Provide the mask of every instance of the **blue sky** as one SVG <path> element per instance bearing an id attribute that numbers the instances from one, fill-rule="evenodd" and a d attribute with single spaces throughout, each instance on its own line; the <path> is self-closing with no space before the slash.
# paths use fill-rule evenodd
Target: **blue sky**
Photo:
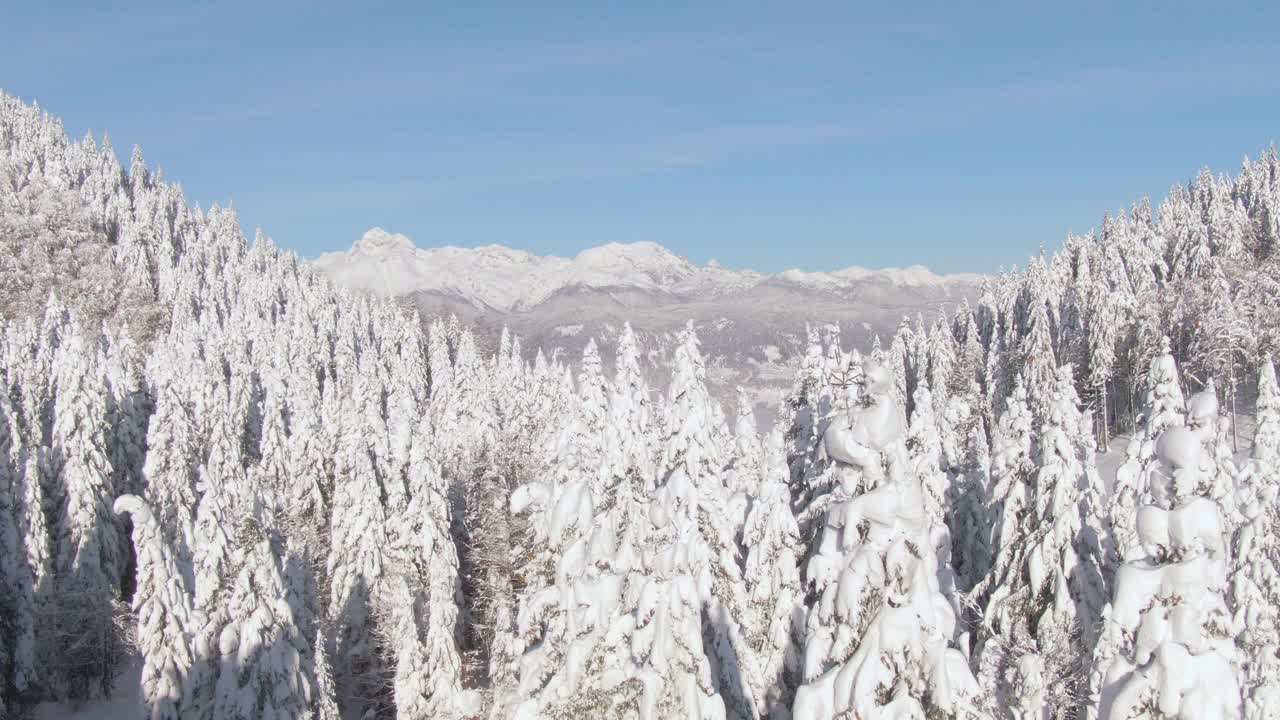
<path id="1" fill-rule="evenodd" d="M 692 259 L 766 271 L 923 263 L 941 271 L 992 271 L 1098 224 L 1103 211 L 1163 193 L 1205 165 L 1229 173 L 1280 136 L 1280 10 L 1275 3 L 1063 2 L 969 3 L 864 3 L 507 3 L 224 3 L 196 6 L 48 3 L 6 7 L 0 29 L 0 87 L 61 116 L 72 134 L 108 132 L 123 161 L 135 143 L 200 205 L 233 203 L 248 231 L 260 226 L 280 244 L 308 256 L 348 246 L 374 224 L 408 234 L 421 246 L 500 244 L 564 256 L 609 241 L 655 240 Z"/>

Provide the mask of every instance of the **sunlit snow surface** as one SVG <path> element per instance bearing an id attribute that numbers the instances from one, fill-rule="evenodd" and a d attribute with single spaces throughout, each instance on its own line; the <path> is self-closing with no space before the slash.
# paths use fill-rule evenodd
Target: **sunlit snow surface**
<path id="1" fill-rule="evenodd" d="M 417 248 L 409 237 L 373 227 L 347 252 L 326 253 L 315 259 L 314 264 L 344 287 L 392 296 L 420 292 L 452 293 L 477 307 L 506 312 L 532 309 L 567 288 L 621 288 L 689 297 L 706 298 L 744 290 L 768 281 L 790 284 L 821 292 L 843 293 L 859 283 L 874 282 L 903 287 L 925 287 L 956 283 L 977 283 L 979 275 L 938 275 L 921 265 L 873 270 L 854 266 L 832 272 L 785 271 L 773 275 L 724 268 L 715 262 L 700 266 L 654 242 L 612 243 L 584 250 L 573 258 L 538 255 L 502 246 Z"/>

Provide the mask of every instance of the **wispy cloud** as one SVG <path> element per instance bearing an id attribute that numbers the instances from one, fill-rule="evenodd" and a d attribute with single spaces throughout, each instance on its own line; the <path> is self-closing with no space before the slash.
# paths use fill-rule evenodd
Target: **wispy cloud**
<path id="1" fill-rule="evenodd" d="M 224 126 L 357 107 L 384 101 L 417 102 L 510 92 L 538 80 L 557 79 L 665 64 L 693 64 L 699 54 L 721 52 L 746 40 L 731 33 L 709 38 L 691 33 L 608 40 L 563 42 L 401 56 L 391 51 L 386 58 L 350 60 L 256 78 L 255 84 L 270 100 L 233 103 L 186 117 L 185 122 L 198 126 Z M 289 101 L 276 100 L 278 87 L 288 87 Z"/>
<path id="2" fill-rule="evenodd" d="M 1141 102 L 1198 87 L 1197 96 L 1204 102 L 1215 92 L 1263 92 L 1277 83 L 1266 71 L 1270 48 L 1245 48 L 1206 54 L 1175 56 L 1147 62 L 1083 68 L 1038 79 L 853 104 L 822 117 L 760 122 L 704 124 L 672 129 L 627 128 L 625 132 L 585 132 L 576 135 L 571 131 L 442 134 L 425 132 L 413 140 L 414 178 L 349 179 L 334 183 L 258 186 L 258 190 L 272 194 L 332 199 L 372 194 L 410 199 L 444 199 L 512 187 L 547 184 L 613 181 L 700 166 L 745 156 L 795 148 L 950 134 L 995 122 L 1013 114 L 1033 112 L 1092 112 L 1109 103 Z M 589 68 L 595 59 L 610 56 L 613 62 L 624 62 L 600 46 L 548 51 L 529 67 L 507 60 L 466 70 L 500 82 L 523 73 L 558 72 Z M 655 48 L 636 48 L 628 59 L 637 62 Z"/>

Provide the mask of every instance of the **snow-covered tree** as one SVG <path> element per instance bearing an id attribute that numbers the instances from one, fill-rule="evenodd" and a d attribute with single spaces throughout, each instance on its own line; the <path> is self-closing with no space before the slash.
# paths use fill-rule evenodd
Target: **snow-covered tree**
<path id="1" fill-rule="evenodd" d="M 943 468 L 943 435 L 939 428 L 934 410 L 935 405 L 927 382 L 921 380 L 914 391 L 915 409 L 908 426 L 906 444 L 911 474 L 919 480 L 923 492 L 924 512 L 929 528 L 929 539 L 937 565 L 939 586 L 958 616 L 961 608 L 957 588 L 957 580 L 952 563 L 952 539 L 950 531 L 951 515 L 948 502 L 951 492 L 951 479 Z"/>
<path id="2" fill-rule="evenodd" d="M 1112 495 L 1111 520 L 1116 536 L 1117 551 L 1124 559 L 1137 548 L 1135 520 L 1138 508 L 1147 501 L 1141 479 L 1154 463 L 1156 455 L 1156 442 L 1166 428 L 1183 425 L 1185 421 L 1185 403 L 1178 376 L 1176 363 L 1171 353 L 1169 337 L 1164 337 L 1159 355 L 1152 360 L 1147 376 L 1147 388 L 1143 423 L 1134 434 L 1126 448 L 1126 460 L 1117 471 Z"/>
<path id="3" fill-rule="evenodd" d="M 1280 434 L 1280 394 L 1277 390 L 1275 372 L 1268 355 L 1260 370 L 1259 391 L 1256 406 L 1257 425 L 1251 458 L 1243 470 L 1240 508 L 1243 521 L 1234 538 L 1233 563 L 1230 570 L 1229 606 L 1233 614 L 1244 668 L 1245 718 L 1256 720 L 1280 713 L 1280 642 L 1276 642 L 1280 627 L 1280 476 L 1276 439 Z"/>
<path id="4" fill-rule="evenodd" d="M 992 561 L 1005 549 L 1018 546 L 1018 518 L 1026 513 L 1032 499 L 1028 496 L 1035 472 L 1033 437 L 1033 417 L 1027 403 L 1027 396 L 1023 375 L 1019 374 L 1016 378 L 994 433 L 990 467 L 990 490 L 987 513 L 992 522 L 989 532 Z M 975 591 L 982 606 L 988 601 L 994 578 L 989 574 L 984 576 Z"/>
<path id="5" fill-rule="evenodd" d="M 112 483 L 114 472 L 110 460 L 105 378 L 96 348 L 74 327 L 59 349 L 54 369 L 55 396 L 52 429 L 53 444 L 51 461 L 56 507 L 55 563 L 57 592 L 44 623 L 54 685 L 75 698 L 108 693 L 113 669 L 123 649 L 114 619 L 124 561 L 121 534 L 110 505 L 116 493 Z"/>
<path id="6" fill-rule="evenodd" d="M 137 564 L 137 582 L 131 604 L 138 620 L 135 642 L 142 655 L 141 697 L 146 717 L 152 720 L 178 720 L 191 706 L 190 687 L 185 680 L 194 662 L 192 613 L 190 589 L 164 537 L 158 521 L 145 501 L 133 495 L 123 495 L 115 500 L 114 508 L 117 513 L 130 515 L 133 525 L 133 538 Z"/>
<path id="7" fill-rule="evenodd" d="M 274 545 L 270 527 L 260 519 L 251 517 L 241 521 L 236 529 L 237 548 L 232 562 L 238 568 L 226 596 L 226 623 L 218 637 L 218 670 L 213 707 L 213 717 L 238 720 L 306 717 L 321 699 L 316 697 L 316 681 L 305 661 L 311 650 L 296 623 L 294 608 L 289 603 L 284 579 L 278 561 L 282 554 Z"/>
<path id="8" fill-rule="evenodd" d="M 1233 444 L 1230 434 L 1230 421 L 1221 415 L 1215 382 L 1210 378 L 1203 389 L 1188 398 L 1185 423 L 1200 439 L 1203 446 L 1201 458 L 1203 472 L 1213 501 L 1219 506 L 1223 515 L 1224 528 L 1230 538 L 1242 521 L 1239 510 L 1237 496 L 1240 472 L 1233 457 Z"/>
<path id="9" fill-rule="evenodd" d="M 737 389 L 737 416 L 734 428 L 734 444 L 728 486 L 735 492 L 740 492 L 753 499 L 758 496 L 763 464 L 761 440 L 751 397 L 747 389 L 740 386 Z"/>
<path id="10" fill-rule="evenodd" d="M 782 434 L 775 432 L 770 434 L 765 452 L 766 469 L 744 527 L 744 545 L 748 550 L 744 574 L 754 612 L 752 622 L 746 631 L 746 638 L 757 657 L 765 691 L 760 708 L 762 717 L 777 718 L 789 717 L 791 701 L 801 678 L 801 650 L 804 639 L 804 595 L 797 563 L 797 551 L 800 543 L 796 521 L 791 512 L 785 449 Z"/>
<path id="11" fill-rule="evenodd" d="M 9 397 L 0 394 L 0 711 L 4 711 L 9 695 L 25 692 L 39 680 L 35 654 L 36 608 L 35 582 L 24 545 L 35 540 L 24 538 L 20 527 L 18 511 L 22 500 L 20 485 L 23 481 L 10 461 L 23 453 L 13 447 L 19 440 L 12 431 L 10 423 Z"/>
<path id="12" fill-rule="evenodd" d="M 583 465 L 581 469 L 598 501 L 607 482 L 607 472 L 603 460 L 603 447 L 605 426 L 609 419 L 608 397 L 610 388 L 604 377 L 601 358 L 595 342 L 592 338 L 584 349 L 581 364 L 581 371 L 578 376 L 578 388 L 577 419 L 581 426 L 581 458 Z"/>
<path id="13" fill-rule="evenodd" d="M 413 437 L 408 472 L 409 505 L 392 519 L 394 543 L 391 585 L 381 599 L 382 612 L 392 617 L 386 624 L 395 643 L 396 663 L 394 688 L 398 717 L 414 720 L 452 715 L 461 689 L 461 657 L 458 641 L 458 626 L 460 585 L 457 552 L 450 533 L 451 508 L 438 464 L 431 455 L 432 445 L 429 417 L 424 415 Z"/>
<path id="14" fill-rule="evenodd" d="M 1193 430 L 1176 425 L 1162 432 L 1156 445 L 1159 466 L 1146 474 L 1149 495 L 1161 502 L 1142 506 L 1137 521 L 1137 549 L 1117 572 L 1112 600 L 1104 611 L 1102 633 L 1095 656 L 1092 704 L 1101 720 L 1124 720 L 1157 716 L 1183 718 L 1200 717 L 1241 718 L 1241 691 L 1228 609 L 1224 600 L 1227 583 L 1227 549 L 1218 506 L 1206 496 L 1212 481 L 1201 472 L 1203 445 Z"/>
<path id="15" fill-rule="evenodd" d="M 952 551 L 953 566 L 957 577 L 957 588 L 967 595 L 989 572 L 993 554 L 991 528 L 993 523 L 989 511 L 988 495 L 991 491 L 991 461 L 986 429 L 980 421 L 971 427 L 966 445 L 967 457 L 961 467 L 962 471 L 952 484 L 953 492 L 950 499 Z"/>
<path id="16" fill-rule="evenodd" d="M 1270 353 L 1264 357 L 1259 372 L 1258 389 L 1255 414 L 1256 426 L 1253 442 L 1252 457 L 1258 464 L 1275 466 L 1280 463 L 1280 387 L 1277 383 L 1275 368 Z"/>
<path id="17" fill-rule="evenodd" d="M 737 556 L 736 523 L 727 488 L 721 475 L 728 436 L 727 428 L 717 427 L 715 407 L 705 384 L 705 366 L 691 320 L 682 334 L 674 355 L 673 368 L 658 490 L 651 515 L 664 543 L 677 542 L 688 545 L 688 567 L 704 607 L 702 613 L 715 686 L 732 717 L 754 718 L 760 691 L 754 656 L 742 633 L 749 624 L 751 609 L 746 600 L 746 588 Z"/>
<path id="18" fill-rule="evenodd" d="M 331 518 L 327 567 L 330 588 L 327 611 L 335 657 L 334 667 L 340 687 L 345 687 L 362 713 L 384 702 L 387 669 L 383 665 L 377 641 L 374 599 L 385 573 L 388 542 L 386 509 L 383 504 L 384 490 L 376 460 L 366 440 L 364 420 L 371 416 L 366 404 L 376 401 L 372 394 L 360 386 L 367 381 L 362 375 L 356 377 L 356 388 L 344 413 L 337 465 L 340 481 L 335 484 L 333 508 L 341 508 Z"/>
<path id="19" fill-rule="evenodd" d="M 616 372 L 610 397 L 610 422 L 606 431 L 604 456 L 610 475 L 600 505 L 620 535 L 618 545 L 626 554 L 634 553 L 636 558 L 618 558 L 612 564 L 629 572 L 643 572 L 641 559 L 646 555 L 653 529 L 648 513 L 648 498 L 656 480 L 652 399 L 640 368 L 638 346 L 630 325 L 626 324 L 619 339 L 616 363 Z"/>
<path id="20" fill-rule="evenodd" d="M 893 374 L 876 363 L 864 367 L 864 396 L 868 405 L 831 426 L 824 436 L 825 451 L 838 462 L 840 473 L 839 501 L 829 507 L 819 549 L 808 562 L 807 575 L 819 597 L 807 620 L 803 684 L 796 693 L 794 717 L 817 718 L 880 714 L 922 718 L 927 711 L 949 717 L 970 717 L 977 688 L 964 654 L 950 644 L 956 629 L 955 611 L 939 589 L 936 556 L 932 553 L 921 485 L 908 463 L 902 415 L 894 398 Z"/>
<path id="21" fill-rule="evenodd" d="M 638 714 L 640 719 L 676 718 L 720 720 L 727 717 L 725 703 L 717 688 L 715 669 L 704 647 L 703 609 L 704 593 L 697 578 L 700 573 L 696 566 L 693 530 L 686 527 L 655 559 L 652 572 L 640 592 L 631 643 L 632 654 L 642 669 L 640 676 L 642 687 Z"/>
<path id="22" fill-rule="evenodd" d="M 576 635 L 574 587 L 585 564 L 586 549 L 594 526 L 596 501 L 591 488 L 599 463 L 583 463 L 579 453 L 582 436 L 587 432 L 585 425 L 571 423 L 558 440 L 553 459 L 554 474 L 545 480 L 534 480 L 520 486 L 511 496 L 510 508 L 513 515 L 526 515 L 529 521 L 528 551 L 533 556 L 525 565 L 517 618 L 523 652 L 520 662 L 520 691 L 525 696 L 540 692 L 545 682 L 566 662 L 565 654 Z"/>
<path id="23" fill-rule="evenodd" d="M 196 471 L 202 449 L 194 411 L 193 385 L 186 380 L 179 368 L 189 367 L 190 362 L 182 351 L 166 344 L 159 348 L 153 357 L 152 382 L 157 387 L 154 413 L 148 430 L 146 459 L 143 470 L 146 483 L 145 494 L 165 540 L 172 549 L 181 572 L 187 575 L 188 583 L 194 582 L 189 567 L 194 546 L 193 532 L 197 502 Z"/>
<path id="24" fill-rule="evenodd" d="M 784 401 L 782 421 L 785 433 L 794 507 L 801 511 L 807 504 L 809 492 L 804 480 L 812 474 L 810 466 L 815 460 L 821 434 L 820 425 L 824 412 L 818 405 L 825 381 L 823 374 L 823 353 L 816 327 L 809 325 L 807 329 L 807 349 L 797 376 L 795 385 Z"/>
<path id="25" fill-rule="evenodd" d="M 1045 392 L 1033 423 L 1039 430 L 1033 452 L 1034 471 L 1021 483 L 1006 489 L 1000 541 L 991 574 L 982 586 L 988 597 L 978 641 L 978 662 L 982 686 L 994 690 L 992 711 L 1012 717 L 1073 717 L 1087 678 L 1086 670 L 1092 650 L 1094 627 L 1107 597 L 1102 568 L 1083 524 L 1081 491 L 1086 481 L 1088 455 L 1078 434 L 1083 424 L 1069 364 L 1057 371 L 1054 385 Z M 1020 391 L 1016 388 L 1011 403 Z"/>
<path id="26" fill-rule="evenodd" d="M 516 556 L 512 527 L 509 490 L 506 478 L 482 461 L 465 492 L 464 530 L 460 566 L 469 623 L 464 645 L 464 677 L 467 685 L 485 687 L 492 709 L 502 709 L 511 701 L 508 695 L 518 687 L 516 673 L 520 650 L 517 640 L 517 613 L 514 583 Z"/>

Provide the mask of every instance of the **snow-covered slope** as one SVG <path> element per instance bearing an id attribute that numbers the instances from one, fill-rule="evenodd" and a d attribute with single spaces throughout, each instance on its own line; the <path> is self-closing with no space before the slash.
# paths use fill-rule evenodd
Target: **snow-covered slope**
<path id="1" fill-rule="evenodd" d="M 609 244 L 585 250 L 572 259 L 553 256 L 541 256 L 501 246 L 418 248 L 409 237 L 373 227 L 348 251 L 323 254 L 314 263 L 339 283 L 350 288 L 394 296 L 423 292 L 447 296 L 465 301 L 477 309 L 516 312 L 532 310 L 558 294 L 574 289 L 636 291 L 654 296 L 658 300 L 703 300 L 748 290 L 764 283 L 783 283 L 817 293 L 845 296 L 868 284 L 913 288 L 971 284 L 979 278 L 973 275 L 937 276 L 921 265 L 903 269 L 871 270 L 855 267 L 828 273 L 790 270 L 774 275 L 724 268 L 715 263 L 699 266 L 655 243 Z"/>

